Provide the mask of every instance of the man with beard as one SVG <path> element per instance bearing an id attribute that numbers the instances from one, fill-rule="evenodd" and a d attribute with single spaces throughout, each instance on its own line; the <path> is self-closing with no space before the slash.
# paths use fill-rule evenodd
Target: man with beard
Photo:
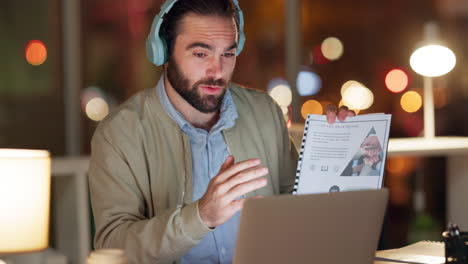
<path id="1" fill-rule="evenodd" d="M 164 73 L 156 87 L 139 93 L 127 101 L 100 123 L 93 137 L 89 177 L 91 197 L 96 226 L 95 248 L 123 248 L 133 263 L 230 263 L 232 260 L 240 211 L 247 198 L 292 192 L 298 153 L 290 142 L 281 109 L 265 93 L 244 88 L 230 82 L 238 54 L 243 44 L 243 17 L 236 0 L 168 0 L 155 20 L 148 41 L 148 52 L 150 60 L 157 65 L 164 64 Z M 162 55 L 156 50 L 162 46 L 166 47 Z"/>

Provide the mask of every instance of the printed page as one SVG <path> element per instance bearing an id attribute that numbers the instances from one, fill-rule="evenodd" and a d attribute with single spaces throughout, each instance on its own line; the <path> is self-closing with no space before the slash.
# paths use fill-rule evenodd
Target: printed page
<path id="1" fill-rule="evenodd" d="M 391 115 L 381 114 L 372 114 L 349 117 L 343 122 L 338 121 L 333 124 L 328 124 L 324 115 L 309 115 L 306 121 L 305 131 L 301 150 L 295 189 L 297 194 L 321 193 L 339 191 L 346 191 L 368 189 L 377 189 L 382 186 L 384 169 L 387 152 Z"/>
<path id="2" fill-rule="evenodd" d="M 378 251 L 376 254 L 376 260 L 381 260 L 395 262 L 400 262 L 418 264 L 440 264 L 445 263 L 445 248 L 444 243 L 440 242 L 421 241 L 411 245 L 397 249 Z"/>

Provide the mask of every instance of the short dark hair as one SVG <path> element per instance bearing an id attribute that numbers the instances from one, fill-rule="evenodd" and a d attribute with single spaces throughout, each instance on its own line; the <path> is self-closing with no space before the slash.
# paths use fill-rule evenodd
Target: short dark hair
<path id="1" fill-rule="evenodd" d="M 209 16 L 216 16 L 230 18 L 234 18 L 238 32 L 239 30 L 239 21 L 236 10 L 235 4 L 230 0 L 178 0 L 165 16 L 159 33 L 160 37 L 166 42 L 168 51 L 168 58 L 172 57 L 176 37 L 179 33 L 179 24 L 186 14 L 190 13 L 194 13 L 198 15 Z"/>

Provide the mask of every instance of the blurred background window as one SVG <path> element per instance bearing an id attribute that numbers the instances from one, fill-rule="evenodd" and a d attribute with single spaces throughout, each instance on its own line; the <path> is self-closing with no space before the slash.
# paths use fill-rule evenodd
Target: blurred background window
<path id="1" fill-rule="evenodd" d="M 64 140 L 64 116 L 62 74 L 62 57 L 60 9 L 60 1 L 56 0 L 36 1 L 27 1 L 23 0 L 13 1 L 0 1 L 0 4 L 0 119 L 0 147 L 49 149 L 56 155 L 65 155 Z"/>

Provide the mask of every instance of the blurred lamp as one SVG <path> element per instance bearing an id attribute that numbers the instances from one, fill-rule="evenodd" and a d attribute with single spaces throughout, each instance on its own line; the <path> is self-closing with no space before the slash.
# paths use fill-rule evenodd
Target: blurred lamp
<path id="1" fill-rule="evenodd" d="M 456 61 L 456 55 L 449 49 L 441 45 L 432 44 L 438 40 L 438 29 L 437 24 L 433 22 L 430 22 L 425 24 L 424 34 L 425 32 L 425 42 L 430 43 L 414 51 L 410 58 L 410 64 L 412 69 L 417 73 L 424 76 L 424 137 L 429 139 L 434 138 L 435 134 L 434 102 L 433 93 L 433 83 L 432 78 L 434 77 L 441 76 L 451 71 L 455 67 Z"/>
<path id="2" fill-rule="evenodd" d="M 454 53 L 448 48 L 441 45 L 427 45 L 418 49 L 411 55 L 410 60 L 410 64 L 413 70 L 419 74 L 428 77 L 435 77 L 443 75 L 451 71 L 455 66 L 456 62 L 456 58 Z"/>
<path id="3" fill-rule="evenodd" d="M 49 234 L 50 189 L 51 179 L 51 163 L 49 151 L 37 150 L 0 149 L 0 255 L 5 255 L 15 253 L 23 253 L 39 251 L 48 248 Z"/>

